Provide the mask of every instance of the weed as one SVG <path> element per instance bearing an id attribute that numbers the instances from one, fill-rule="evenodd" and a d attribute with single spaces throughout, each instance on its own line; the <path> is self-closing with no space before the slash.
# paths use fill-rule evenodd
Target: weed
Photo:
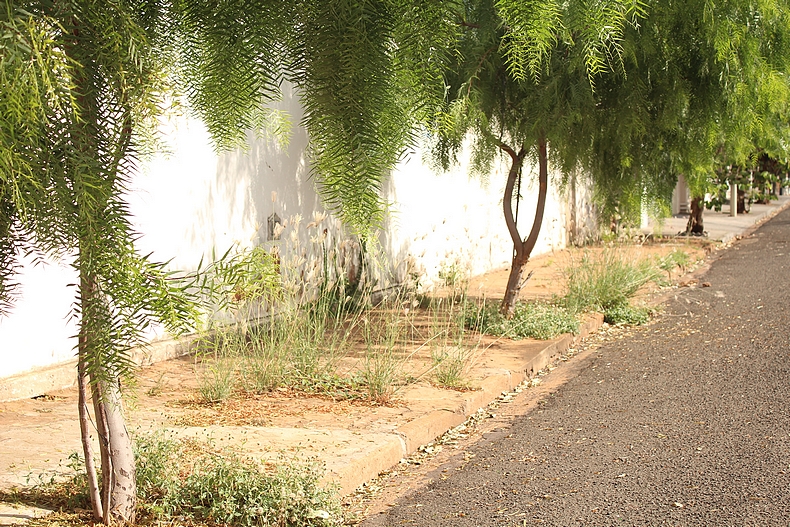
<path id="1" fill-rule="evenodd" d="M 570 312 L 583 312 L 591 310 L 599 310 L 605 313 L 610 309 L 628 304 L 629 301 L 641 287 L 658 277 L 658 271 L 649 260 L 634 262 L 621 251 L 606 249 L 597 258 L 586 252 L 579 261 L 573 263 L 566 268 L 567 285 L 568 291 L 560 301 Z"/>
<path id="2" fill-rule="evenodd" d="M 467 275 L 461 265 L 458 262 L 454 262 L 448 265 L 443 263 L 438 272 L 438 278 L 442 281 L 444 286 L 449 287 L 454 289 L 459 287 L 463 289 L 468 280 Z"/>
<path id="3" fill-rule="evenodd" d="M 283 386 L 304 391 L 351 398 L 363 397 L 380 404 L 388 402 L 402 382 L 407 341 L 422 340 L 439 349 L 459 347 L 466 336 L 463 315 L 467 283 L 466 274 L 458 263 L 443 266 L 440 275 L 448 296 L 424 302 L 412 291 L 379 292 L 374 306 L 372 288 L 376 283 L 367 276 L 364 247 L 347 241 L 335 246 L 325 229 L 318 227 L 323 217 L 316 215 L 315 220 L 307 225 L 312 246 L 302 247 L 299 216 L 286 221 L 280 230 L 287 228 L 291 245 L 275 245 L 268 251 L 257 249 L 225 255 L 204 280 L 212 305 L 217 306 L 212 318 L 224 321 L 205 333 L 197 349 L 203 364 L 197 365 L 200 396 L 206 402 L 220 402 L 230 397 L 235 389 L 261 393 Z M 415 306 L 427 311 L 430 322 L 427 334 L 415 325 Z M 346 367 L 338 373 L 352 349 L 364 349 L 356 367 Z"/>
<path id="4" fill-rule="evenodd" d="M 359 375 L 363 383 L 367 388 L 367 393 L 368 399 L 378 404 L 387 404 L 391 399 L 393 395 L 395 382 L 399 373 L 399 365 L 397 359 L 391 349 L 379 351 L 369 348 L 366 352 Z"/>
<path id="5" fill-rule="evenodd" d="M 642 325 L 647 323 L 650 318 L 650 309 L 645 307 L 638 307 L 627 304 L 611 307 L 604 313 L 604 322 L 614 325 Z"/>
<path id="6" fill-rule="evenodd" d="M 300 466 L 288 465 L 268 471 L 258 463 L 235 454 L 219 453 L 210 453 L 193 462 L 192 470 L 174 492 L 165 497 L 163 508 L 169 516 L 186 515 L 220 524 L 229 524 L 245 526 L 262 525 L 305 526 L 337 525 L 341 524 L 341 514 L 337 502 L 331 499 L 331 494 L 319 487 L 316 474 L 318 467 L 311 465 Z"/>
<path id="7" fill-rule="evenodd" d="M 336 490 L 318 485 L 323 471 L 315 462 L 279 459 L 276 464 L 263 464 L 227 448 L 218 451 L 210 442 L 179 439 L 156 432 L 148 434 L 135 434 L 134 441 L 138 498 L 138 518 L 142 524 L 193 524 L 200 521 L 213 525 L 304 527 L 328 527 L 342 525 L 342 513 Z M 0 493 L 3 500 L 33 504 L 69 511 L 89 509 L 84 462 L 75 452 L 69 458 L 69 470 L 67 474 L 41 476 L 35 487 Z"/>
<path id="8" fill-rule="evenodd" d="M 464 378 L 464 374 L 470 353 L 469 351 L 462 348 L 454 347 L 431 350 L 431 355 L 433 366 L 433 374 L 436 381 L 440 386 L 451 388 L 463 388 L 468 384 Z"/>
<path id="9" fill-rule="evenodd" d="M 677 269 L 679 269 L 683 272 L 687 270 L 692 263 L 692 259 L 690 255 L 683 251 L 675 249 L 672 252 L 657 260 L 656 266 L 667 273 L 667 282 L 661 281 L 659 285 L 664 285 L 668 284 L 672 277 L 672 272 Z"/>
<path id="10" fill-rule="evenodd" d="M 178 482 L 179 470 L 177 456 L 179 444 L 176 440 L 167 437 L 161 431 L 148 434 L 134 434 L 134 449 L 137 491 L 143 502 L 142 508 L 150 513 L 162 514 L 163 510 L 157 505 L 171 492 Z"/>
<path id="11" fill-rule="evenodd" d="M 238 381 L 234 362 L 230 359 L 221 358 L 208 365 L 204 365 L 198 375 L 198 391 L 203 401 L 207 403 L 218 403 L 227 400 L 233 393 L 236 387 Z"/>
<path id="12" fill-rule="evenodd" d="M 242 373 L 244 380 L 244 386 L 245 390 L 255 393 L 263 393 L 270 392 L 282 384 L 286 374 L 284 362 L 277 349 L 271 348 L 254 346 L 250 354 L 242 364 Z"/>
<path id="13" fill-rule="evenodd" d="M 540 302 L 520 302 L 516 304 L 513 316 L 509 319 L 500 313 L 497 305 L 488 303 L 481 304 L 478 308 L 468 310 L 466 318 L 468 326 L 483 333 L 515 339 L 530 338 L 545 340 L 554 338 L 564 333 L 574 333 L 578 331 L 579 325 L 578 318 L 569 310 L 561 306 Z"/>
<path id="14" fill-rule="evenodd" d="M 229 449 L 217 450 L 209 443 L 169 439 L 160 434 L 138 435 L 135 440 L 138 471 L 137 478 L 141 509 L 156 519 L 166 520 L 184 517 L 219 524 L 250 526 L 257 525 L 298 526 L 323 526 L 340 525 L 342 521 L 337 495 L 333 491 L 321 488 L 318 483 L 322 470 L 314 464 L 280 460 L 275 467 L 264 465 Z"/>
<path id="15" fill-rule="evenodd" d="M 397 357 L 398 351 L 403 352 L 400 348 L 403 337 L 404 328 L 400 320 L 400 311 L 395 309 L 381 311 L 379 318 L 365 317 L 363 321 L 363 335 L 365 346 L 365 354 L 360 372 L 360 376 L 367 388 L 369 399 L 379 404 L 385 404 L 389 402 L 394 392 L 394 386 L 400 375 L 400 362 Z"/>
<path id="16" fill-rule="evenodd" d="M 28 474 L 26 481 L 26 487 L 13 487 L 10 491 L 0 490 L 0 502 L 23 503 L 30 504 L 54 510 L 78 510 L 90 509 L 90 505 L 84 459 L 76 452 L 72 452 L 65 461 L 61 461 L 59 468 L 53 471 L 39 474 Z"/>
<path id="17" fill-rule="evenodd" d="M 152 386 L 146 391 L 146 395 L 151 397 L 155 397 L 161 395 L 166 385 L 165 378 L 165 374 L 166 373 L 162 372 Z"/>

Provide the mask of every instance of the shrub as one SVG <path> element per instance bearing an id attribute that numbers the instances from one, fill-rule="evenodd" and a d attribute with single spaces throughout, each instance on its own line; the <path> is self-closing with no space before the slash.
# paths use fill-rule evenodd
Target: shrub
<path id="1" fill-rule="evenodd" d="M 639 325 L 646 324 L 650 318 L 650 309 L 643 307 L 637 307 L 627 304 L 622 305 L 609 308 L 604 315 L 604 322 L 614 325 Z"/>

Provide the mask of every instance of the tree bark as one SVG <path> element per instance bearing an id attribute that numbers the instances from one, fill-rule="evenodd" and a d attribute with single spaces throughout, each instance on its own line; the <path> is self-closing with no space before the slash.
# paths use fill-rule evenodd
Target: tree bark
<path id="1" fill-rule="evenodd" d="M 103 502 L 99 488 L 90 433 L 90 418 L 87 406 L 87 397 L 88 379 L 84 362 L 81 359 L 78 364 L 78 378 L 79 406 L 78 410 L 82 444 L 88 483 L 89 496 L 95 521 L 102 521 L 104 517 L 103 506 Z"/>
<path id="2" fill-rule="evenodd" d="M 104 436 L 101 441 L 103 463 L 102 468 L 102 487 L 106 497 L 103 522 L 109 524 L 116 520 L 126 523 L 134 523 L 135 517 L 136 495 L 135 464 L 132 441 L 127 429 L 123 414 L 119 380 L 115 375 L 108 378 L 94 380 L 99 388 L 94 391 L 94 404 L 102 419 L 97 418 L 97 425 L 100 421 Z"/>
<path id="3" fill-rule="evenodd" d="M 513 213 L 512 206 L 515 184 L 522 167 L 526 152 L 523 148 L 517 153 L 512 148 L 500 143 L 500 148 L 509 154 L 512 160 L 504 195 L 503 206 L 505 220 L 514 245 L 514 253 L 506 290 L 500 309 L 502 313 L 509 317 L 513 314 L 518 296 L 523 285 L 522 280 L 523 271 L 529 259 L 537 241 L 544 215 L 548 184 L 547 140 L 541 137 L 538 142 L 539 180 L 539 190 L 536 211 L 530 233 L 525 240 L 521 239 Z"/>
<path id="4" fill-rule="evenodd" d="M 78 340 L 80 387 L 80 421 L 83 449 L 85 455 L 92 509 L 96 519 L 108 525 L 114 521 L 125 523 L 134 523 L 135 517 L 136 495 L 135 466 L 132 441 L 127 431 L 123 414 L 119 379 L 116 373 L 102 364 L 93 364 L 91 370 L 87 372 L 87 365 L 92 353 L 92 342 L 90 332 L 82 323 Z M 87 420 L 86 381 L 89 376 L 101 461 L 101 491 L 99 491 Z M 83 273 L 80 283 L 80 295 L 82 316 L 96 309 L 91 303 L 102 301 L 96 298 L 95 278 Z"/>
<path id="5" fill-rule="evenodd" d="M 693 197 L 691 203 L 691 210 L 686 230 L 686 235 L 703 235 L 704 233 L 703 217 L 704 205 L 704 197 Z"/>

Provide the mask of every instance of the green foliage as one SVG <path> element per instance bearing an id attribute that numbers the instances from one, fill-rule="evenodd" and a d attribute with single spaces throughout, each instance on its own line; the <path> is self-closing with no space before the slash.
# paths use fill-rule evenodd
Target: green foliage
<path id="1" fill-rule="evenodd" d="M 659 273 L 649 260 L 635 262 L 626 254 L 619 250 L 607 249 L 597 255 L 585 252 L 580 259 L 574 262 L 565 269 L 568 291 L 561 301 L 571 312 L 580 312 L 596 310 L 606 313 L 610 309 L 626 305 L 639 289 L 657 277 Z"/>
<path id="2" fill-rule="evenodd" d="M 450 388 L 464 388 L 468 385 L 463 377 L 469 361 L 470 350 L 459 347 L 440 347 L 432 350 L 431 355 L 433 366 L 433 376 L 438 385 Z"/>
<path id="3" fill-rule="evenodd" d="M 340 511 L 336 501 L 332 503 L 332 495 L 318 486 L 318 475 L 320 471 L 315 466 L 278 468 L 273 474 L 266 474 L 263 467 L 242 457 L 219 454 L 209 454 L 194 462 L 192 472 L 185 478 L 178 493 L 169 497 L 163 506 L 170 516 L 186 515 L 219 523 L 249 526 L 255 525 L 312 526 L 339 525 L 342 521 Z"/>
<path id="4" fill-rule="evenodd" d="M 790 57 L 787 20 L 790 12 L 783 2 L 770 1 L 757 4 L 742 2 L 713 3 L 701 0 L 681 3 L 652 2 L 637 29 L 628 29 L 623 40 L 624 76 L 603 76 L 595 87 L 601 99 L 593 118 L 600 133 L 595 138 L 591 156 L 586 164 L 596 182 L 598 197 L 607 218 L 618 212 L 622 218 L 638 218 L 640 197 L 668 201 L 678 173 L 684 175 L 694 197 L 702 197 L 709 189 L 709 180 L 721 155 L 725 155 L 730 165 L 744 165 L 756 147 L 766 148 L 779 157 L 786 156 L 787 113 L 790 91 L 787 74 Z"/>
<path id="5" fill-rule="evenodd" d="M 249 526 L 326 527 L 342 525 L 342 509 L 335 489 L 320 482 L 324 469 L 315 462 L 280 458 L 273 463 L 260 463 L 229 447 L 220 449 L 209 439 L 183 439 L 161 431 L 134 434 L 135 473 L 139 501 L 138 522 L 143 524 L 200 523 Z M 5 501 L 31 503 L 67 512 L 89 508 L 84 459 L 75 452 L 57 472 L 37 475 L 26 487 L 0 493 Z"/>
<path id="6" fill-rule="evenodd" d="M 434 124 L 439 137 L 433 153 L 442 166 L 447 167 L 461 147 L 466 134 L 471 133 L 475 139 L 473 165 L 479 170 L 485 170 L 504 145 L 516 152 L 528 152 L 541 139 L 548 139 L 553 164 L 568 173 L 584 160 L 590 149 L 590 139 L 595 127 L 588 128 L 589 118 L 597 103 L 593 86 L 596 79 L 620 65 L 625 28 L 635 26 L 644 13 L 642 2 L 556 2 L 552 0 L 523 1 L 500 0 L 464 3 L 463 29 L 458 42 L 458 51 L 446 65 L 447 91 L 445 112 Z"/>
<path id="7" fill-rule="evenodd" d="M 669 273 L 677 268 L 683 270 L 687 269 L 692 262 L 691 256 L 684 251 L 676 249 L 658 260 L 657 265 L 659 268 Z"/>
<path id="8" fill-rule="evenodd" d="M 237 381 L 237 375 L 235 369 L 235 365 L 232 360 L 223 358 L 202 366 L 197 373 L 198 377 L 198 391 L 202 400 L 207 403 L 220 403 L 226 400 L 232 396 L 236 387 Z M 256 384 L 260 385 L 260 379 Z"/>
<path id="9" fill-rule="evenodd" d="M 498 0 L 496 4 L 497 11 L 508 26 L 504 44 L 509 71 L 517 81 L 526 81 L 530 75 L 534 80 L 544 73 L 543 69 L 552 53 L 557 53 L 557 43 L 572 45 L 577 42 L 583 49 L 582 59 L 588 75 L 591 79 L 619 65 L 622 53 L 622 42 L 625 28 L 636 23 L 645 13 L 647 3 L 636 0 L 596 2 L 570 2 L 562 3 L 555 0 L 534 0 L 530 1 Z"/>
<path id="10" fill-rule="evenodd" d="M 604 314 L 604 322 L 614 325 L 642 325 L 649 322 L 651 309 L 643 307 L 636 307 L 629 304 L 621 304 L 610 307 Z"/>
<path id="11" fill-rule="evenodd" d="M 102 4 L 88 1 L 59 3 L 7 2 L 0 14 L 0 23 L 4 30 L 0 75 L 4 79 L 0 101 L 0 179 L 0 283 L 0 304 L 8 307 L 11 279 L 21 253 L 68 257 L 77 276 L 77 298 L 71 314 L 79 323 L 80 355 L 93 382 L 131 373 L 130 348 L 141 343 L 143 333 L 154 320 L 176 334 L 192 328 L 196 319 L 195 299 L 190 295 L 188 281 L 179 280 L 165 269 L 165 264 L 153 262 L 136 252 L 124 196 L 139 156 L 149 150 L 164 90 L 160 57 L 153 49 L 146 21 L 152 7 L 149 3 L 133 9 L 123 3 Z"/>
<path id="12" fill-rule="evenodd" d="M 489 304 L 482 304 L 477 308 L 468 311 L 466 319 L 468 327 L 486 334 L 514 339 L 532 338 L 543 340 L 551 339 L 565 333 L 574 333 L 578 331 L 579 325 L 578 319 L 573 312 L 559 305 L 537 302 L 520 302 L 516 304 L 513 316 L 509 318 L 502 314 L 496 306 Z"/>
<path id="13" fill-rule="evenodd" d="M 279 97 L 279 84 L 282 79 L 284 64 L 282 37 L 287 27 L 293 22 L 284 3 L 261 0 L 251 2 L 236 0 L 225 1 L 220 5 L 213 1 L 178 1 L 163 4 L 171 11 L 157 21 L 160 25 L 156 35 L 158 42 L 174 61 L 172 69 L 181 92 L 187 95 L 190 107 L 205 123 L 218 149 L 222 150 L 246 145 L 248 130 L 260 131 L 267 129 L 266 120 L 273 114 L 262 105 Z"/>
<path id="14" fill-rule="evenodd" d="M 726 196 L 730 188 L 730 184 L 737 185 L 739 194 L 748 210 L 748 206 L 753 203 L 767 204 L 771 200 L 777 198 L 774 185 L 788 176 L 790 169 L 787 163 L 772 157 L 762 150 L 751 154 L 744 164 L 739 164 L 723 155 L 717 156 L 715 173 L 708 178 L 708 185 L 707 189 L 711 196 L 705 203 L 706 207 L 720 211 L 727 200 Z"/>
<path id="15" fill-rule="evenodd" d="M 136 435 L 135 448 L 138 489 L 142 510 L 158 520 L 172 520 L 183 517 L 220 524 L 251 526 L 265 525 L 318 527 L 342 524 L 342 515 L 336 495 L 333 491 L 322 488 L 319 483 L 322 470 L 313 464 L 279 460 L 276 467 L 265 466 L 231 450 L 217 451 L 211 444 L 170 438 L 160 433 Z"/>
<path id="16" fill-rule="evenodd" d="M 442 281 L 444 286 L 456 289 L 465 289 L 464 284 L 467 280 L 466 274 L 458 262 L 454 262 L 448 265 L 443 265 L 438 272 L 438 278 Z"/>
<path id="17" fill-rule="evenodd" d="M 343 205 L 338 212 L 354 227 L 365 229 L 372 223 L 378 223 L 383 208 L 378 191 L 384 178 L 400 156 L 406 144 L 411 123 L 404 118 L 403 109 L 398 106 L 391 42 L 395 23 L 394 6 L 386 2 L 342 1 L 338 2 L 303 2 L 298 13 L 299 24 L 295 24 L 296 80 L 302 91 L 302 101 L 305 108 L 305 123 L 311 135 L 311 148 L 316 154 L 313 170 L 319 176 L 324 194 L 332 205 Z"/>

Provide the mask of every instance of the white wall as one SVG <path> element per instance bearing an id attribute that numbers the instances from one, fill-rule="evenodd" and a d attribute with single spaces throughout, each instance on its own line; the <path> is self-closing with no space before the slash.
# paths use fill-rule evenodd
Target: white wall
<path id="1" fill-rule="evenodd" d="M 397 264 L 412 256 L 425 276 L 425 281 L 429 283 L 435 280 L 441 268 L 456 262 L 475 275 L 509 265 L 512 255 L 513 245 L 504 221 L 502 199 L 509 165 L 503 160 L 495 165 L 486 182 L 469 176 L 466 166 L 457 166 L 447 173 L 437 173 L 421 162 L 421 155 L 415 153 L 402 163 L 390 182 L 387 197 L 393 204 L 390 220 L 384 238 L 390 254 Z M 533 254 L 538 255 L 566 245 L 567 205 L 553 180 L 549 186 L 549 193 L 541 232 Z M 531 227 L 537 199 L 537 167 L 525 167 L 518 226 L 521 236 L 526 238 Z"/>
<path id="2" fill-rule="evenodd" d="M 304 218 L 300 233 L 301 247 L 310 247 L 307 223 L 323 209 L 310 177 L 305 151 L 307 137 L 304 129 L 295 124 L 287 147 L 280 146 L 274 141 L 250 137 L 249 150 L 215 155 L 205 127 L 193 118 L 179 117 L 162 124 L 172 152 L 149 160 L 132 183 L 128 199 L 135 226 L 143 235 L 138 244 L 139 250 L 160 260 L 172 260 L 173 268 L 193 269 L 203 256 L 224 252 L 235 243 L 246 246 L 267 242 L 267 218 L 274 212 L 285 221 L 300 213 Z M 445 175 L 432 172 L 415 152 L 401 164 L 384 187 L 385 199 L 393 205 L 380 241 L 392 274 L 402 277 L 409 261 L 424 274 L 424 283 L 430 285 L 442 267 L 456 263 L 476 274 L 509 265 L 512 247 L 502 215 L 502 196 L 507 168 L 503 163 L 495 166 L 486 183 L 469 177 L 464 167 L 457 167 Z M 23 294 L 10 316 L 0 320 L 0 378 L 72 358 L 76 328 L 65 320 L 75 293 L 65 286 L 75 280 L 68 266 L 52 264 L 44 267 L 25 265 L 20 278 Z M 552 183 L 540 236 L 534 255 L 566 245 L 569 207 Z M 536 200 L 537 170 L 526 170 L 519 224 L 522 236 L 528 235 Z M 299 124 L 302 112 L 291 94 L 279 106 L 290 113 L 292 122 Z M 343 229 L 330 217 L 325 222 L 337 244 L 344 239 Z"/>

